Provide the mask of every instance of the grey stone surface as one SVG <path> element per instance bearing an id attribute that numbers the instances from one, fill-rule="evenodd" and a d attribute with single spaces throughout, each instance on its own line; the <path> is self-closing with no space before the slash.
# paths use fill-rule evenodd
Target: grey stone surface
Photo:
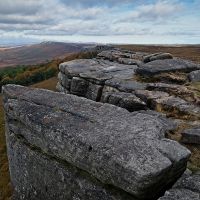
<path id="1" fill-rule="evenodd" d="M 148 83 L 146 89 L 149 90 L 153 90 L 165 92 L 169 92 L 173 91 L 182 90 L 183 87 L 186 91 L 188 89 L 183 86 L 176 84 L 171 84 L 156 82 L 158 83 Z"/>
<path id="2" fill-rule="evenodd" d="M 183 174 L 183 175 L 177 182 L 173 187 L 173 188 L 168 191 L 166 191 L 164 196 L 158 199 L 161 200 L 199 200 L 200 198 L 200 175 L 198 174 L 192 174 L 188 173 L 190 174 Z"/>
<path id="3" fill-rule="evenodd" d="M 118 62 L 122 64 L 131 65 L 140 65 L 138 64 L 142 63 L 137 60 L 129 58 L 118 58 Z"/>
<path id="4" fill-rule="evenodd" d="M 200 126 L 196 126 L 198 127 L 189 128 L 191 129 L 186 129 L 181 133 L 182 135 L 181 142 L 185 143 L 196 144 L 200 144 Z"/>
<path id="5" fill-rule="evenodd" d="M 70 93 L 80 96 L 85 96 L 87 91 L 88 86 L 89 82 L 84 79 L 77 77 L 73 77 L 71 82 Z"/>
<path id="6" fill-rule="evenodd" d="M 169 84 L 157 82 L 158 83 L 151 83 L 147 84 L 146 89 L 149 90 L 166 92 L 171 95 L 173 95 L 177 97 L 180 97 L 187 101 L 195 104 L 198 105 L 199 99 L 199 98 L 195 93 L 195 92 L 183 85 L 173 84 Z"/>
<path id="7" fill-rule="evenodd" d="M 134 90 L 145 89 L 146 89 L 146 85 L 145 83 L 141 83 L 133 80 L 123 80 L 115 78 L 109 80 L 107 80 L 105 84 L 105 85 L 113 87 L 119 90 L 119 91 L 126 92 L 133 92 Z"/>
<path id="8" fill-rule="evenodd" d="M 28 198 L 32 191 L 39 190 L 40 194 L 46 198 L 46 189 L 51 190 L 49 199 L 53 199 L 53 194 L 58 195 L 72 195 L 72 191 L 76 191 L 80 192 L 80 199 L 86 199 L 79 187 L 88 192 L 85 197 L 91 196 L 91 198 L 98 199 L 98 195 L 104 191 L 102 199 L 110 199 L 111 188 L 115 188 L 119 195 L 111 197 L 114 199 L 129 199 L 125 197 L 121 198 L 121 194 L 130 196 L 133 199 L 137 198 L 145 200 L 156 199 L 167 188 L 176 181 L 185 170 L 190 153 L 187 149 L 176 142 L 171 140 L 165 139 L 165 134 L 176 126 L 173 121 L 155 112 L 149 111 L 129 112 L 126 110 L 112 105 L 99 103 L 80 97 L 38 89 L 33 89 L 20 86 L 10 85 L 3 87 L 4 101 L 4 107 L 6 114 L 6 118 L 9 154 L 11 177 L 15 190 L 20 194 L 22 192 L 21 198 Z M 71 179 L 74 174 L 73 170 L 69 173 L 64 163 L 68 163 L 72 166 L 79 170 L 83 170 L 87 177 L 84 181 L 86 182 L 86 186 L 79 183 L 83 180 L 84 175 L 77 172 L 70 186 L 66 178 Z M 38 177 L 40 177 L 41 183 L 45 183 L 47 189 L 43 184 L 38 190 Z M 56 162 L 48 162 L 49 157 L 53 157 Z M 14 139 L 15 145 L 12 144 L 13 140 L 9 138 L 18 138 L 19 143 Z M 98 182 L 89 181 L 91 176 L 93 180 L 98 178 Z M 109 185 L 108 190 L 101 189 L 104 188 Z M 44 167 L 48 169 L 45 175 Z M 34 174 L 30 180 L 30 173 Z M 20 180 L 25 180 L 24 184 Z M 28 187 L 23 187 L 25 183 Z M 22 177 L 17 178 L 18 174 Z M 25 143 L 26 147 L 22 147 Z"/>
<path id="9" fill-rule="evenodd" d="M 109 79 L 114 78 L 120 74 L 125 74 L 124 79 L 131 78 L 133 77 L 135 69 L 137 69 L 137 65 L 128 65 L 120 64 L 108 61 L 101 60 L 95 59 L 79 59 L 81 60 L 76 60 L 60 64 L 59 69 L 60 67 L 60 72 L 61 71 L 67 75 L 72 77 L 77 76 L 82 76 L 83 78 L 87 78 L 92 80 L 95 81 L 99 81 L 102 83 Z M 128 70 L 129 74 L 126 74 Z"/>
<path id="10" fill-rule="evenodd" d="M 87 90 L 87 92 L 85 96 L 85 97 L 94 101 L 100 101 L 102 94 L 103 86 L 94 84 L 93 83 L 89 83 Z"/>
<path id="11" fill-rule="evenodd" d="M 59 83 L 57 87 L 58 91 L 69 93 L 88 98 L 95 101 L 99 101 L 102 95 L 108 88 L 112 88 L 112 91 L 131 92 L 137 89 L 145 89 L 147 84 L 138 82 L 133 79 L 137 66 L 135 61 L 132 63 L 122 64 L 111 62 L 107 60 L 97 59 L 84 59 L 86 60 L 81 59 L 60 64 L 59 68 L 60 72 L 58 76 Z M 110 53 L 116 56 L 123 56 L 118 59 L 133 60 L 135 59 L 130 58 L 132 54 L 128 52 L 121 52 L 120 51 L 113 51 L 106 51 L 101 53 L 100 55 L 109 54 Z M 126 106 L 129 107 L 129 105 Z"/>
<path id="12" fill-rule="evenodd" d="M 112 104 L 126 109 L 131 112 L 139 110 L 146 110 L 147 108 L 146 103 L 145 103 L 140 99 L 133 94 L 129 93 L 119 92 L 106 92 L 102 95 L 101 99 L 101 102 L 106 103 Z"/>
<path id="13" fill-rule="evenodd" d="M 145 76 L 150 76 L 162 73 L 171 72 L 184 72 L 188 73 L 192 71 L 194 71 L 200 69 L 200 66 L 190 61 L 185 60 L 175 58 L 177 59 L 172 59 L 156 60 L 142 65 L 135 71 L 139 74 Z"/>
<path id="14" fill-rule="evenodd" d="M 58 79 L 60 83 L 65 89 L 70 90 L 71 83 L 72 79 L 71 78 L 66 76 L 64 73 L 60 72 L 58 74 Z"/>
<path id="15" fill-rule="evenodd" d="M 166 53 L 146 54 L 148 53 L 127 51 L 118 49 L 112 49 L 114 50 L 101 51 L 96 59 L 84 59 L 72 61 L 60 64 L 59 82 L 62 87 L 58 87 L 59 91 L 63 92 L 65 87 L 65 91 L 94 100 L 98 101 L 101 99 L 101 95 L 110 90 L 117 92 L 133 93 L 137 90 L 142 90 L 144 94 L 148 90 L 159 91 L 169 93 L 169 95 L 164 93 L 164 97 L 169 96 L 168 98 L 164 98 L 161 96 L 157 97 L 154 102 L 154 106 L 150 105 L 150 109 L 155 109 L 155 105 L 161 104 L 166 109 L 177 109 L 181 112 L 199 117 L 198 98 L 193 92 L 183 85 L 179 85 L 188 81 L 188 77 L 187 73 L 196 73 L 199 71 L 193 71 L 200 69 L 200 66 L 192 62 L 186 60 L 175 58 L 170 54 Z M 149 78 L 149 81 L 157 81 L 157 83 L 144 83 L 142 78 L 137 76 L 138 74 L 143 76 Z M 75 81 L 76 85 L 80 90 L 76 93 L 71 85 L 73 78 Z M 78 87 L 76 80 L 82 80 L 85 84 L 85 85 Z M 177 83 L 175 84 L 165 84 L 168 83 Z M 145 63 L 142 63 L 142 59 Z M 70 85 L 71 89 L 68 89 Z"/>
<path id="16" fill-rule="evenodd" d="M 60 82 L 58 82 L 56 86 L 56 90 L 63 93 L 67 93 L 66 94 L 70 92 L 66 89 L 66 88 L 62 86 Z"/>
<path id="17" fill-rule="evenodd" d="M 162 104 L 164 109 L 167 111 L 168 110 L 176 110 L 183 115 L 189 115 L 191 117 L 198 119 L 200 118 L 200 108 L 199 106 L 188 102 L 178 97 L 171 96 L 168 98 L 161 99 L 157 101 L 158 104 Z"/>
<path id="18" fill-rule="evenodd" d="M 91 45 L 84 47 L 84 50 L 87 52 L 96 52 L 100 53 L 100 52 L 114 49 L 115 48 L 111 45 L 101 45 L 97 44 L 99 45 L 92 45 L 94 46 Z"/>
<path id="19" fill-rule="evenodd" d="M 157 91 L 141 90 L 136 90 L 134 93 L 134 94 L 147 104 L 151 109 L 156 109 L 157 103 L 157 101 L 164 98 L 168 98 L 169 96 L 169 94 L 165 92 Z"/>
<path id="20" fill-rule="evenodd" d="M 123 50 L 117 49 L 119 50 L 103 51 L 98 54 L 98 59 L 99 58 L 116 62 L 124 64 L 133 65 L 131 64 L 136 64 L 141 63 L 139 62 L 143 60 L 143 56 L 147 55 L 146 53 L 140 52 L 135 52 Z"/>
<path id="21" fill-rule="evenodd" d="M 148 83 L 146 89 L 149 90 L 161 91 L 171 93 L 169 92 L 183 93 L 187 93 L 189 92 L 187 88 L 185 86 L 176 84 L 170 84 L 158 82 L 156 83 Z"/>
<path id="22" fill-rule="evenodd" d="M 12 160 L 10 163 L 11 173 L 13 185 L 16 186 L 12 200 L 66 200 L 108 200 L 112 199 L 117 200 L 138 200 L 129 194 L 114 187 L 109 187 L 103 184 L 88 173 L 73 166 L 69 163 L 53 156 L 50 156 L 42 151 L 42 150 L 29 144 L 21 138 L 18 137 L 14 134 L 8 134 L 9 147 L 8 152 Z M 30 129 L 28 134 L 31 134 Z"/>
<path id="23" fill-rule="evenodd" d="M 154 53 L 156 54 L 151 54 L 144 57 L 143 62 L 146 63 L 156 60 L 172 59 L 173 59 L 173 56 L 169 53 Z"/>
<path id="24" fill-rule="evenodd" d="M 145 102 L 147 103 L 147 105 L 153 109 L 160 111 L 164 111 L 178 113 L 183 115 L 187 115 L 195 119 L 199 119 L 200 117 L 200 108 L 199 106 L 186 101 L 184 99 L 170 95 L 168 93 L 160 91 L 139 90 L 138 90 L 137 89 L 134 93 L 134 94 Z"/>
<path id="25" fill-rule="evenodd" d="M 190 81 L 193 82 L 199 82 L 200 80 L 200 70 L 195 70 L 197 71 L 190 72 L 188 76 Z"/>

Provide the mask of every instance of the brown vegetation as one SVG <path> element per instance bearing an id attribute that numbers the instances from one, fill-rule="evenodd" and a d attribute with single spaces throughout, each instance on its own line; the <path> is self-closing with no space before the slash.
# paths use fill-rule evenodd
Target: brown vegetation
<path id="1" fill-rule="evenodd" d="M 44 63 L 48 62 L 56 58 L 62 58 L 66 57 L 69 53 L 76 52 L 80 52 L 86 44 L 60 43 L 62 42 L 45 42 L 40 44 L 28 45 L 19 47 L 11 48 L 3 48 L 3 49 L 0 53 L 0 67 L 4 67 L 22 65 L 30 65 Z"/>
<path id="2" fill-rule="evenodd" d="M 183 46 L 167 46 L 151 45 L 153 46 L 147 45 L 121 45 L 117 46 L 127 50 L 140 51 L 149 53 L 166 52 L 171 53 L 173 56 L 178 57 L 185 59 L 191 60 L 195 62 L 200 63 L 200 45 L 190 45 L 186 46 L 182 45 Z"/>

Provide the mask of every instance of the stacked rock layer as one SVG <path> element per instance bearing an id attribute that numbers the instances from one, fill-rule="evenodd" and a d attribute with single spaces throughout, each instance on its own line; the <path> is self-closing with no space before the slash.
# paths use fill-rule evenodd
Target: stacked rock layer
<path id="1" fill-rule="evenodd" d="M 133 52 L 114 49 L 101 52 L 95 59 L 86 59 L 76 60 L 60 64 L 57 85 L 58 93 L 45 90 L 28 88 L 20 86 L 10 85 L 3 87 L 4 99 L 4 107 L 6 115 L 6 130 L 8 153 L 10 166 L 11 180 L 14 187 L 14 199 L 44 199 L 51 200 L 55 199 L 106 200 L 152 200 L 199 199 L 200 195 L 199 187 L 200 181 L 200 175 L 185 172 L 190 154 L 189 150 L 177 142 L 169 139 L 168 135 L 177 131 L 184 122 L 188 127 L 183 131 L 181 142 L 198 145 L 200 141 L 199 128 L 200 115 L 199 96 L 187 87 L 186 83 L 199 81 L 198 76 L 200 66 L 189 61 L 175 58 L 169 53 L 163 53 L 149 54 L 141 52 Z"/>
<path id="2" fill-rule="evenodd" d="M 32 89 L 20 86 L 8 85 L 3 88 L 4 98 L 4 106 L 6 114 L 6 130 L 8 150 L 8 154 L 10 166 L 11 180 L 15 190 L 15 199 L 97 199 L 136 200 L 140 199 L 145 200 L 156 199 L 177 180 L 186 169 L 187 161 L 191 152 L 177 142 L 165 138 L 166 133 L 176 128 L 177 124 L 172 120 L 168 119 L 163 115 L 153 111 L 143 111 L 129 112 L 125 109 L 114 106 L 93 101 L 73 95 L 59 93 L 38 89 Z"/>

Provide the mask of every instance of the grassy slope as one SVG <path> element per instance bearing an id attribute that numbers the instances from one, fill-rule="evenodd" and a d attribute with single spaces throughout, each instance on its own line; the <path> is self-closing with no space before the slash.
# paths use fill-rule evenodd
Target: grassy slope
<path id="1" fill-rule="evenodd" d="M 9 173 L 8 166 L 7 156 L 6 151 L 6 145 L 4 131 L 5 131 L 4 126 L 4 115 L 2 103 L 2 95 L 0 95 L 0 200 L 7 200 L 8 198 L 11 194 L 12 190 L 11 190 Z M 55 77 L 49 79 L 33 85 L 30 87 L 43 88 L 55 91 L 56 89 L 57 78 Z"/>

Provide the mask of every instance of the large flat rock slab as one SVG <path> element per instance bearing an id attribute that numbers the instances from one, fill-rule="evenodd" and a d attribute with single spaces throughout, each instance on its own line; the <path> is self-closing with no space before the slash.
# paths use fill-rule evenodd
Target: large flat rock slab
<path id="1" fill-rule="evenodd" d="M 9 158 L 12 182 L 16 191 L 23 196 L 27 197 L 33 190 L 45 196 L 46 191 L 53 189 L 58 195 L 59 189 L 63 196 L 74 190 L 74 185 L 78 179 L 80 179 L 89 174 L 90 184 L 93 184 L 93 190 L 89 190 L 89 195 L 94 190 L 93 199 L 97 199 L 98 194 L 95 188 L 100 187 L 100 193 L 105 187 L 103 199 L 110 199 L 110 192 L 114 190 L 120 191 L 120 195 L 114 192 L 113 199 L 137 199 L 150 200 L 158 198 L 167 188 L 177 180 L 185 170 L 190 153 L 187 149 L 176 142 L 165 138 L 167 132 L 176 128 L 175 122 L 156 112 L 149 111 L 129 112 L 122 108 L 108 104 L 99 103 L 73 95 L 58 93 L 40 89 L 32 89 L 25 87 L 13 85 L 3 86 L 4 100 L 4 107 L 6 115 L 6 131 L 8 140 Z M 83 173 L 74 177 L 75 179 L 70 187 L 65 175 L 69 169 L 68 165 L 74 167 Z M 34 177 L 39 177 L 41 182 L 45 182 L 46 188 L 37 183 L 37 178 L 34 181 Z M 55 182 L 53 182 L 47 177 L 50 173 Z M 44 168 L 48 167 L 48 173 L 45 174 Z M 33 169 L 30 163 L 34 160 L 33 167 L 38 170 Z M 57 162 L 49 162 L 48 157 Z M 80 195 L 80 199 L 86 199 L 85 197 Z M 32 178 L 29 180 L 30 174 L 31 171 Z M 22 178 L 18 177 L 19 173 Z M 70 171 L 69 180 L 71 175 L 72 176 Z M 83 189 L 87 186 L 83 185 Z"/>
<path id="2" fill-rule="evenodd" d="M 126 65 L 103 60 L 93 59 L 78 59 L 80 60 L 76 60 L 63 63 L 59 66 L 60 71 L 69 76 L 73 77 L 75 76 L 91 79 L 95 82 L 102 83 L 109 79 L 119 77 L 120 73 L 124 80 L 125 79 L 129 79 L 131 75 L 131 77 L 133 77 L 135 69 L 137 69 L 137 65 Z"/>
<path id="3" fill-rule="evenodd" d="M 174 58 L 176 59 L 153 60 L 155 61 L 153 61 L 145 64 L 141 64 L 141 66 L 136 70 L 138 74 L 142 75 L 143 76 L 150 76 L 159 74 L 163 73 L 172 72 L 184 72 L 188 73 L 192 71 L 199 70 L 200 68 L 200 66 L 190 61 Z"/>

